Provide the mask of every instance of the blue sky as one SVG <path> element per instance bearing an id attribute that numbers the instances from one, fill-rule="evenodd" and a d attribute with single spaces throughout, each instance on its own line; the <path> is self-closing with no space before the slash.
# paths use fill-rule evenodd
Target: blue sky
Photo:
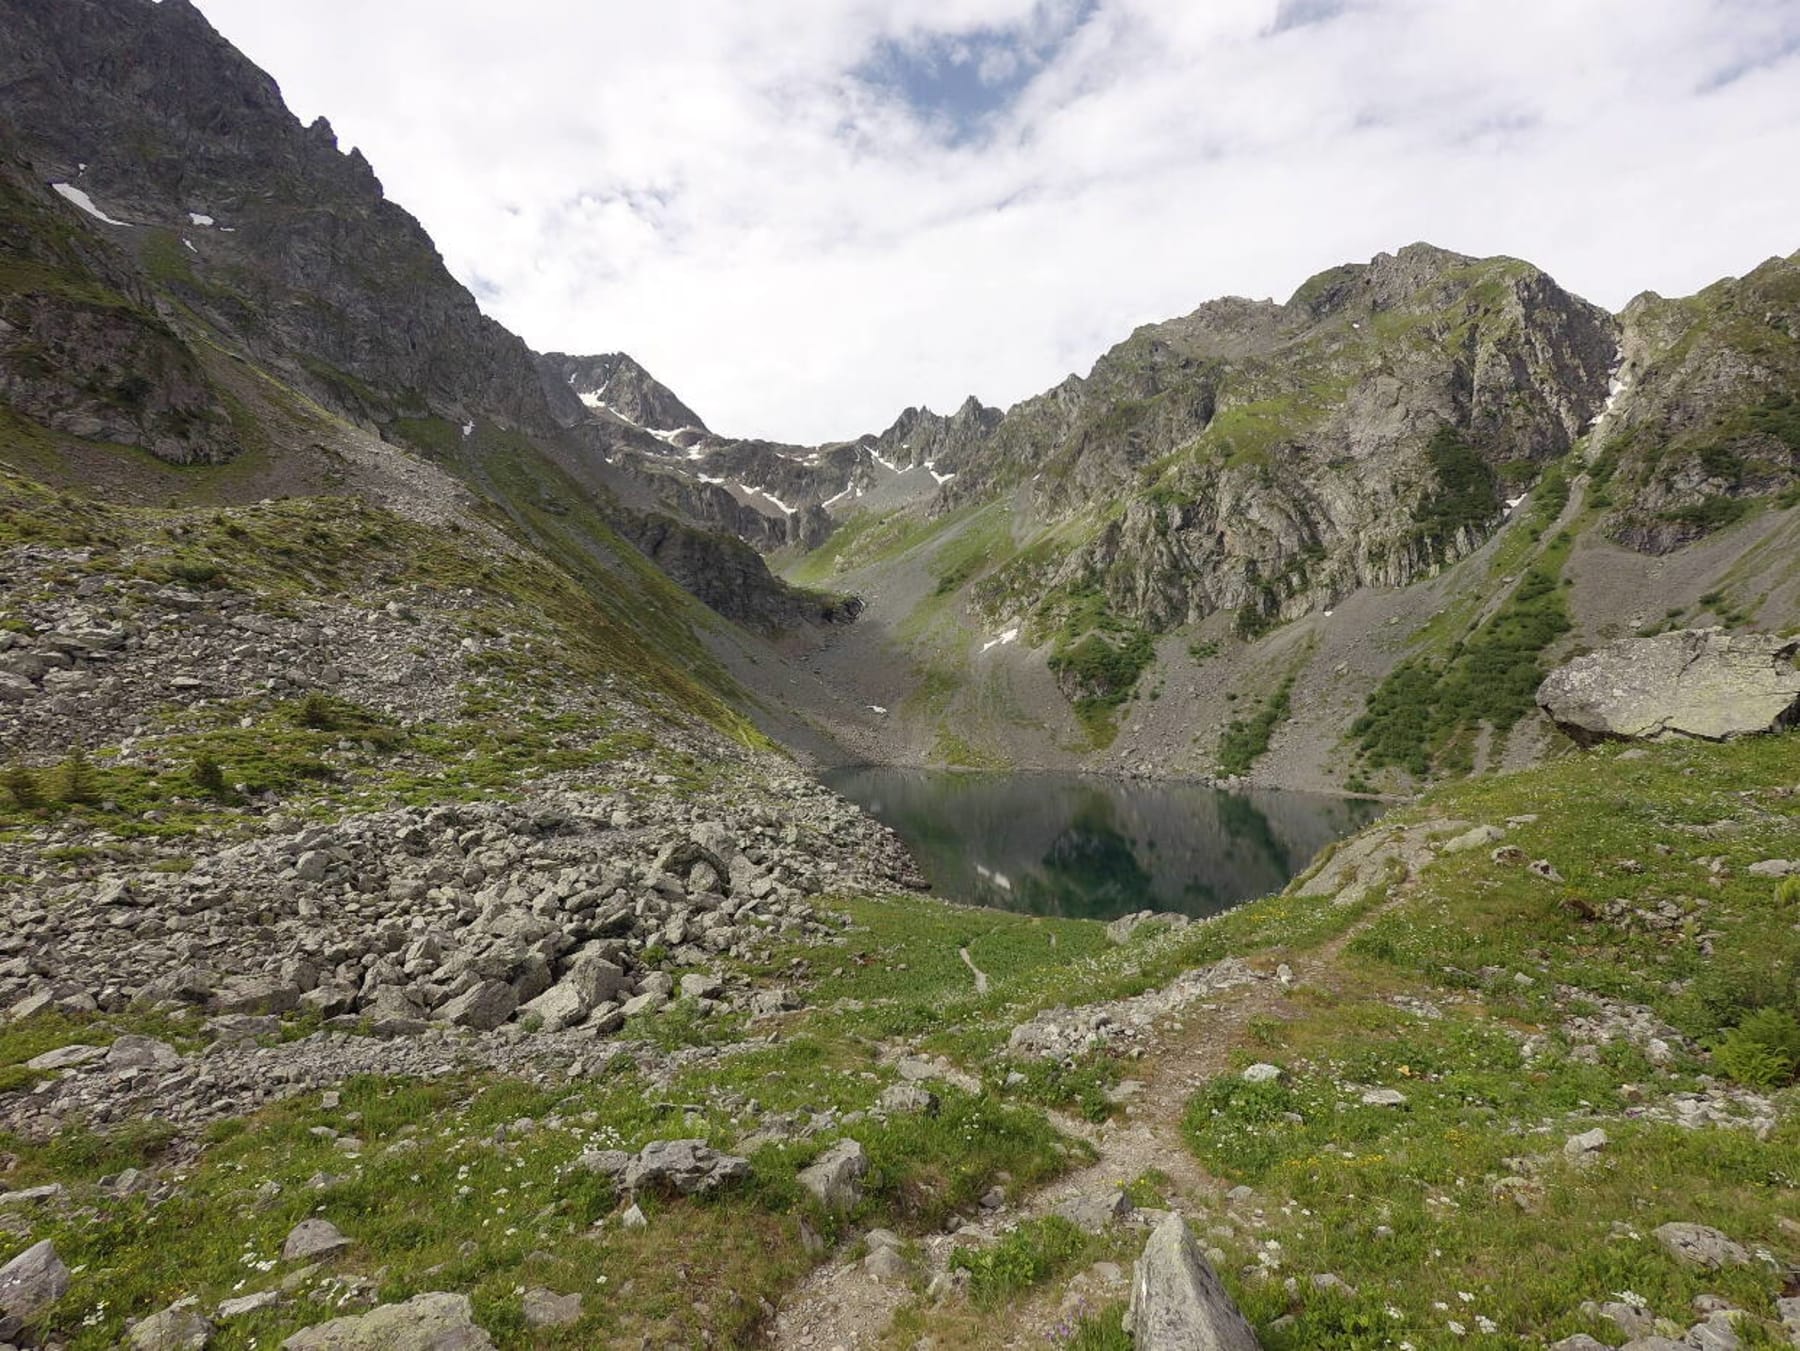
<path id="1" fill-rule="evenodd" d="M 1029 85 L 1057 56 L 1098 8 L 1097 0 L 1084 0 L 1080 3 L 1057 6 L 1042 4 L 1015 23 L 976 26 L 965 31 L 925 31 L 878 37 L 868 57 L 852 73 L 882 96 L 900 99 L 915 118 L 933 134 L 953 146 L 994 134 Z"/>
<path id="2" fill-rule="evenodd" d="M 1588 298 L 1617 308 L 1643 287 L 1680 295 L 1800 244 L 1800 0 L 927 0 L 588 0 L 518 0 L 506 8 L 467 0 L 196 0 L 211 20 L 275 76 L 300 116 L 329 115 L 344 146 L 361 147 L 393 197 L 418 215 L 487 310 L 541 349 L 631 352 L 721 430 L 804 442 L 857 435 L 914 403 L 952 409 L 969 392 L 1002 406 L 1050 387 L 1131 331 L 1222 294 L 1284 297 L 1313 272 L 1422 239 L 1466 252 L 1527 257 Z"/>

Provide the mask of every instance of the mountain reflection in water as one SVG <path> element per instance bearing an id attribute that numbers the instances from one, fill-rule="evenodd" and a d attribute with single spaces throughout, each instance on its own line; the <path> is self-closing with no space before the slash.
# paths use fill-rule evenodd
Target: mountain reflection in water
<path id="1" fill-rule="evenodd" d="M 837 792 L 858 803 L 904 838 L 940 896 L 959 901 L 1037 914 L 1105 919 L 1147 908 L 1207 916 L 1282 887 L 1327 844 L 1362 827 L 1382 813 L 1378 803 L 1275 790 L 1227 792 L 1200 785 L 1047 774 L 974 774 L 880 767 L 857 767 L 829 772 L 823 779 Z"/>

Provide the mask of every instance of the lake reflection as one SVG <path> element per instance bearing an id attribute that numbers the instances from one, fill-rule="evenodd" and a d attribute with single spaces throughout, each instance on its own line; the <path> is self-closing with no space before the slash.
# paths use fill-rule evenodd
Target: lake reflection
<path id="1" fill-rule="evenodd" d="M 858 803 L 904 838 L 938 893 L 950 899 L 1037 914 L 1105 919 L 1147 908 L 1206 916 L 1281 888 L 1327 844 L 1363 826 L 1381 814 L 1381 804 L 1274 790 L 1232 793 L 1198 785 L 1048 774 L 974 774 L 879 767 L 841 769 L 822 776 L 835 791 Z"/>

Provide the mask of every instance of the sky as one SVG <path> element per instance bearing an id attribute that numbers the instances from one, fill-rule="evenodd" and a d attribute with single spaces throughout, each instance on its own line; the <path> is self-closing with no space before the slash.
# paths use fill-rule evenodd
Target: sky
<path id="1" fill-rule="evenodd" d="M 1616 309 L 1642 289 L 1682 295 L 1800 244 L 1800 0 L 655 0 L 197 0 L 214 25 L 275 77 L 301 120 L 329 116 L 343 148 L 361 147 L 392 197 L 419 217 L 485 310 L 541 350 L 631 353 L 721 432 L 811 443 L 882 429 L 911 404 L 952 411 L 969 393 L 1004 407 L 1079 373 L 1139 324 L 1174 317 L 1219 294 L 1284 299 L 1313 272 L 1422 240 L 1471 254 L 1526 257 L 1587 298 Z"/>

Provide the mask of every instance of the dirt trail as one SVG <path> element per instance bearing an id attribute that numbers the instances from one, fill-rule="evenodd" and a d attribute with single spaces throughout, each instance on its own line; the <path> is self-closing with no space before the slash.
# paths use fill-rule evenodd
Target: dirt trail
<path id="1" fill-rule="evenodd" d="M 1097 1152 L 1094 1162 L 1061 1177 L 985 1220 L 987 1228 L 1008 1228 L 1019 1220 L 1050 1214 L 1067 1201 L 1108 1196 L 1155 1168 L 1168 1178 L 1171 1203 L 1188 1214 L 1198 1212 L 1224 1188 L 1198 1164 L 1182 1137 L 1181 1121 L 1193 1092 L 1225 1069 L 1252 1018 L 1289 1016 L 1291 988 L 1333 989 L 1341 982 L 1335 964 L 1348 943 L 1404 898 L 1411 888 L 1403 884 L 1382 904 L 1318 948 L 1294 958 L 1287 982 L 1271 976 L 1208 997 L 1157 1024 L 1131 1082 L 1140 1085 L 1121 1119 L 1099 1126 L 1051 1112 L 1052 1123 L 1064 1134 L 1084 1140 Z M 857 1260 L 840 1257 L 815 1270 L 786 1300 L 773 1325 L 769 1345 L 780 1351 L 847 1351 L 879 1345 L 896 1311 L 914 1299 L 913 1287 L 903 1282 L 878 1282 Z M 1019 1311 L 1005 1347 L 1041 1346 L 1057 1313 L 1053 1293 Z M 945 1270 L 956 1239 L 940 1233 L 918 1240 L 926 1280 Z"/>

